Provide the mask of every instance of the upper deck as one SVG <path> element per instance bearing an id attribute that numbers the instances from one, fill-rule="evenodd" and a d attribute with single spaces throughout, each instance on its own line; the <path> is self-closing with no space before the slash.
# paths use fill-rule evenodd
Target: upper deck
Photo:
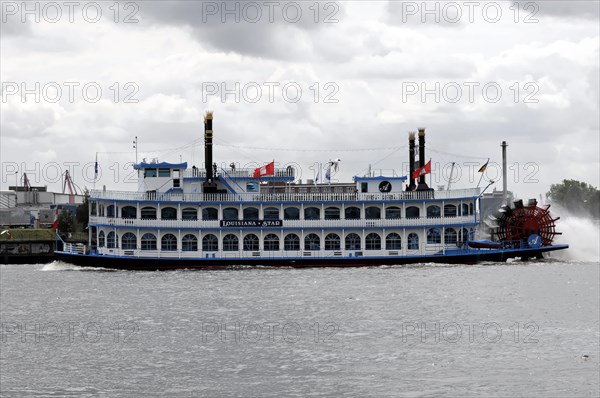
<path id="1" fill-rule="evenodd" d="M 480 188 L 472 188 L 446 191 L 414 191 L 394 193 L 266 193 L 241 193 L 237 194 L 225 193 L 191 193 L 169 192 L 164 193 L 152 192 L 137 192 L 92 190 L 89 196 L 93 200 L 119 201 L 186 202 L 239 202 L 243 203 L 260 202 L 293 202 L 297 203 L 326 202 L 376 202 L 437 200 L 471 198 L 478 197 L 480 193 Z"/>

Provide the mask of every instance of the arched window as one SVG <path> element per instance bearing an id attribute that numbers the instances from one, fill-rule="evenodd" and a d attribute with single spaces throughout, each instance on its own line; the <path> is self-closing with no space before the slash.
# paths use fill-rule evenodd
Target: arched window
<path id="1" fill-rule="evenodd" d="M 116 242 L 116 236 L 115 232 L 112 231 L 107 234 L 106 242 L 107 240 L 107 248 L 115 248 L 117 247 Z"/>
<path id="2" fill-rule="evenodd" d="M 381 209 L 377 207 L 373 206 L 372 206 L 365 208 L 365 218 L 368 219 L 380 219 L 381 217 Z"/>
<path id="3" fill-rule="evenodd" d="M 278 251 L 279 249 L 279 238 L 277 235 L 273 234 L 269 234 L 264 237 L 264 250 L 267 251 Z"/>
<path id="4" fill-rule="evenodd" d="M 156 208 L 152 207 L 143 207 L 141 210 L 141 219 L 150 220 L 155 220 L 157 217 L 157 212 Z"/>
<path id="5" fill-rule="evenodd" d="M 128 233 L 123 234 L 121 238 L 121 248 L 125 250 L 133 250 L 137 249 L 137 246 L 136 235 L 130 232 L 126 232 Z"/>
<path id="6" fill-rule="evenodd" d="M 205 251 L 218 251 L 218 239 L 215 235 L 211 234 L 208 234 L 203 237 L 202 242 L 202 250 Z"/>
<path id="7" fill-rule="evenodd" d="M 381 248 L 381 238 L 378 234 L 374 233 L 369 233 L 365 238 L 365 246 L 366 250 L 380 250 Z"/>
<path id="8" fill-rule="evenodd" d="M 427 244 L 437 244 L 441 243 L 441 233 L 439 229 L 437 228 L 430 228 L 427 232 Z"/>
<path id="9" fill-rule="evenodd" d="M 456 244 L 458 240 L 458 235 L 455 229 L 451 228 L 447 228 L 444 233 L 444 240 L 445 244 Z"/>
<path id="10" fill-rule="evenodd" d="M 457 215 L 457 208 L 455 205 L 451 204 L 448 204 L 444 205 L 444 217 L 456 217 Z"/>
<path id="11" fill-rule="evenodd" d="M 176 251 L 177 249 L 177 238 L 172 234 L 165 234 L 161 239 L 161 250 L 164 251 Z"/>
<path id="12" fill-rule="evenodd" d="M 326 219 L 339 220 L 340 218 L 340 209 L 336 207 L 329 207 L 325 208 L 325 214 L 324 212 L 325 218 Z"/>
<path id="13" fill-rule="evenodd" d="M 279 220 L 279 208 L 273 207 L 268 207 L 263 209 L 263 219 L 266 220 Z"/>
<path id="14" fill-rule="evenodd" d="M 350 207 L 346 207 L 345 210 L 345 219 L 360 219 L 361 217 L 361 211 L 359 207 L 356 207 L 352 206 Z"/>
<path id="15" fill-rule="evenodd" d="M 325 250 L 340 250 L 341 246 L 340 239 L 339 235 L 338 235 L 334 233 L 331 233 L 325 236 Z"/>
<path id="16" fill-rule="evenodd" d="M 473 203 L 470 203 L 469 206 L 469 214 L 472 215 L 474 214 L 474 207 Z"/>
<path id="17" fill-rule="evenodd" d="M 183 209 L 182 210 L 182 220 L 197 220 L 198 218 L 198 212 L 196 208 L 185 208 Z"/>
<path id="18" fill-rule="evenodd" d="M 304 250 L 312 250 L 310 251 L 320 250 L 320 237 L 317 235 L 313 233 L 306 235 L 304 241 Z"/>
<path id="19" fill-rule="evenodd" d="M 401 242 L 401 237 L 399 234 L 395 233 L 391 233 L 387 235 L 386 240 L 386 250 L 401 250 L 402 248 Z"/>
<path id="20" fill-rule="evenodd" d="M 304 209 L 304 219 L 307 220 L 319 220 L 320 218 L 320 209 L 316 207 L 308 207 Z"/>
<path id="21" fill-rule="evenodd" d="M 156 236 L 150 233 L 147 233 L 142 236 L 141 241 L 141 250 L 156 250 L 157 248 L 157 243 Z"/>
<path id="22" fill-rule="evenodd" d="M 462 210 L 461 215 L 463 216 L 467 216 L 469 213 L 469 205 L 465 203 L 464 202 L 461 206 Z"/>
<path id="23" fill-rule="evenodd" d="M 124 219 L 136 219 L 137 217 L 137 211 L 136 207 L 130 206 L 125 206 L 121 208 L 121 218 Z"/>
<path id="24" fill-rule="evenodd" d="M 386 207 L 385 213 L 386 215 L 386 219 L 400 219 L 401 217 L 401 210 L 399 207 L 395 206 L 388 206 L 390 207 Z"/>
<path id="25" fill-rule="evenodd" d="M 354 233 L 351 233 L 346 236 L 345 241 L 345 249 L 348 250 L 360 250 L 361 248 L 361 240 L 360 236 Z"/>
<path id="26" fill-rule="evenodd" d="M 407 238 L 408 242 L 408 250 L 418 250 L 419 248 L 419 236 L 415 233 L 410 233 Z"/>
<path id="27" fill-rule="evenodd" d="M 300 212 L 299 208 L 293 207 L 288 207 L 284 209 L 284 219 L 287 220 L 299 220 L 300 218 Z"/>
<path id="28" fill-rule="evenodd" d="M 202 208 L 202 220 L 217 220 L 218 218 L 218 209 L 209 207 L 205 208 Z"/>
<path id="29" fill-rule="evenodd" d="M 406 208 L 406 218 L 420 218 L 420 208 L 415 206 L 410 206 Z"/>
<path id="30" fill-rule="evenodd" d="M 300 238 L 295 234 L 289 234 L 285 236 L 284 241 L 284 250 L 289 251 L 296 251 L 300 250 Z"/>
<path id="31" fill-rule="evenodd" d="M 252 207 L 248 207 L 243 209 L 243 219 L 246 220 L 258 220 L 259 218 L 259 212 L 258 208 Z"/>
<path id="32" fill-rule="evenodd" d="M 247 234 L 243 239 L 243 250 L 248 251 L 258 251 L 259 249 L 259 239 L 257 235 L 253 234 Z"/>
<path id="33" fill-rule="evenodd" d="M 239 241 L 237 236 L 233 234 L 228 234 L 223 237 L 223 251 L 238 251 L 239 249 Z"/>
<path id="34" fill-rule="evenodd" d="M 115 207 L 114 205 L 108 205 L 106 209 L 106 217 L 110 218 L 114 218 L 116 214 Z"/>
<path id="35" fill-rule="evenodd" d="M 105 243 L 105 235 L 104 231 L 100 231 L 98 235 L 98 247 L 104 247 Z"/>
<path id="36" fill-rule="evenodd" d="M 439 206 L 435 205 L 430 205 L 432 206 L 427 207 L 427 218 L 437 218 L 441 216 L 441 210 Z"/>
<path id="37" fill-rule="evenodd" d="M 176 220 L 177 218 L 177 209 L 172 207 L 166 207 L 161 209 L 161 219 L 164 220 Z"/>
<path id="38" fill-rule="evenodd" d="M 239 214 L 238 208 L 230 207 L 223 209 L 223 220 L 230 221 L 234 220 L 232 221 L 238 220 L 238 212 Z"/>
<path id="39" fill-rule="evenodd" d="M 197 251 L 198 249 L 198 240 L 196 236 L 192 234 L 187 234 L 182 237 L 182 251 Z"/>

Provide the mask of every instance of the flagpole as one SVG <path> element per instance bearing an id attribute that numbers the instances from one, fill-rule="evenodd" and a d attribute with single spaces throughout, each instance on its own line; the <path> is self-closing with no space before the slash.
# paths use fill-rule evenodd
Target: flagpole
<path id="1" fill-rule="evenodd" d="M 318 177 L 319 175 L 319 180 L 322 181 L 323 179 L 323 168 L 322 163 L 319 163 L 319 172 Z M 323 184 L 321 183 L 322 184 L 317 184 L 319 185 Z"/>
<path id="2" fill-rule="evenodd" d="M 95 160 L 95 164 L 94 168 L 95 172 L 93 184 L 93 188 L 95 191 L 95 185 L 98 173 L 98 152 L 96 152 Z"/>
<path id="3" fill-rule="evenodd" d="M 433 189 L 432 182 L 432 174 L 430 171 L 429 175 L 430 173 L 430 182 L 429 186 L 432 190 Z M 430 163 L 431 161 L 431 157 L 429 161 Z"/>
<path id="4" fill-rule="evenodd" d="M 485 171 L 485 168 L 481 173 L 481 175 L 477 185 L 477 188 L 479 188 L 481 181 L 483 177 L 483 175 Z M 489 164 L 489 162 L 490 158 L 489 157 L 485 165 L 487 168 L 487 164 Z"/>

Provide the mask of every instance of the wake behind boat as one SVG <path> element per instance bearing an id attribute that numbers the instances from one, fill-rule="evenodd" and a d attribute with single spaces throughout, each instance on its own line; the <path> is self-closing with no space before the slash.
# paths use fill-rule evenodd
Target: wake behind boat
<path id="1" fill-rule="evenodd" d="M 304 184 L 296 180 L 294 168 L 277 169 L 274 161 L 257 169 L 218 168 L 212 159 L 213 116 L 210 112 L 205 115 L 205 169 L 187 168 L 187 163 L 142 162 L 134 166 L 138 179 L 138 192 L 93 190 L 90 194 L 89 245 L 74 245 L 62 242 L 62 250 L 54 251 L 58 260 L 82 266 L 137 270 L 225 268 L 237 265 L 288 267 L 334 267 L 390 265 L 429 262 L 473 264 L 482 261 L 505 261 L 510 258 L 532 259 L 554 250 L 566 249 L 569 245 L 554 245 L 555 222 L 547 207 L 538 207 L 535 200 L 515 202 L 513 207 L 504 205 L 491 219 L 481 220 L 481 192 L 479 188 L 435 191 L 426 184 L 425 175 L 431 172 L 431 162 L 425 163 L 425 129 L 418 129 L 418 166 L 416 162 L 416 133 L 409 134 L 409 176 L 357 175 L 351 183 Z M 490 236 L 490 240 L 473 240 L 477 233 Z M 328 171 L 337 165 L 331 161 Z"/>

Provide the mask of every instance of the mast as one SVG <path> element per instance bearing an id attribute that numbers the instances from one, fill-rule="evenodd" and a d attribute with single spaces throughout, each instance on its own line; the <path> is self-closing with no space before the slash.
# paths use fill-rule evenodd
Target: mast
<path id="1" fill-rule="evenodd" d="M 452 181 L 453 172 L 455 164 L 455 162 L 452 162 L 451 168 L 450 175 L 448 183 L 446 190 L 450 190 L 451 185 Z"/>

